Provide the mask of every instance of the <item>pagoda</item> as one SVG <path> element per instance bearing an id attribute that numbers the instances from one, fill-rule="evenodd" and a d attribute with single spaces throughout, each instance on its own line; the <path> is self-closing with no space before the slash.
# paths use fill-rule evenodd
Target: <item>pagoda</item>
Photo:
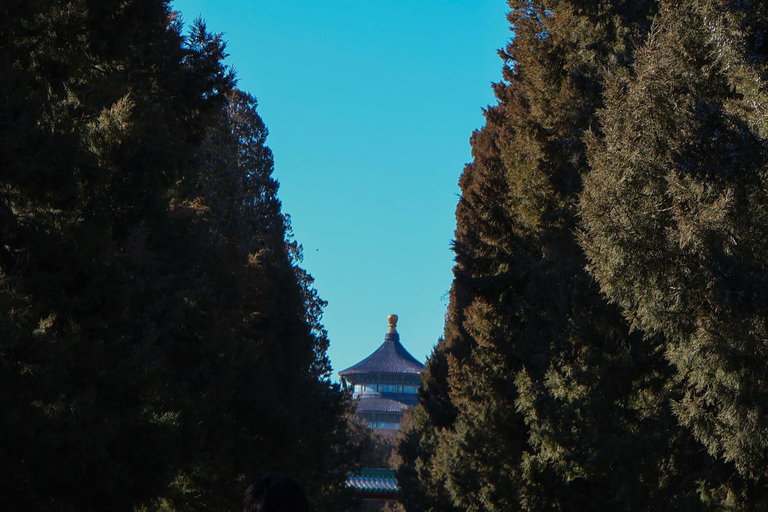
<path id="1" fill-rule="evenodd" d="M 384 341 L 371 355 L 349 368 L 340 372 L 343 386 L 348 389 L 352 385 L 354 399 L 358 399 L 356 411 L 358 417 L 367 421 L 369 426 L 380 431 L 399 431 L 400 423 L 405 408 L 418 404 L 417 394 L 420 383 L 420 376 L 425 366 L 417 360 L 401 345 L 399 335 L 396 329 L 398 315 L 388 315 L 389 329 L 385 336 Z"/>

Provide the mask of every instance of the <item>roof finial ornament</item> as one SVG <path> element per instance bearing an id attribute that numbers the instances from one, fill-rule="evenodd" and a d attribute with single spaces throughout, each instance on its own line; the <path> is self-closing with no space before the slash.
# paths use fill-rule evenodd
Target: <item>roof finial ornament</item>
<path id="1" fill-rule="evenodd" d="M 398 320 L 398 316 L 393 314 L 389 314 L 388 317 L 389 328 L 388 333 L 396 333 L 396 325 Z"/>

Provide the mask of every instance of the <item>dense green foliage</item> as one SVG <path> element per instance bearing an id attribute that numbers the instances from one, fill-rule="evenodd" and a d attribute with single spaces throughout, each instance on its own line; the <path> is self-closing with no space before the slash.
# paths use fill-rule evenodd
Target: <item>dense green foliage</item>
<path id="1" fill-rule="evenodd" d="M 766 469 L 765 302 L 765 145 L 764 104 L 766 14 L 762 3 L 729 1 L 511 0 L 509 19 L 515 36 L 501 55 L 506 64 L 503 81 L 494 87 L 499 102 L 486 110 L 486 125 L 472 136 L 473 160 L 463 171 L 455 241 L 456 266 L 444 336 L 428 361 L 418 408 L 400 449 L 403 460 L 399 474 L 407 510 L 761 510 Z"/>
<path id="2" fill-rule="evenodd" d="M 675 403 L 676 414 L 707 447 L 710 453 L 735 463 L 742 474 L 763 479 L 768 463 L 768 330 L 768 187 L 768 130 L 765 124 L 768 41 L 763 41 L 768 25 L 766 6 L 762 3 L 666 1 L 653 35 L 639 53 L 633 75 L 616 75 L 606 94 L 606 107 L 601 116 L 606 136 L 591 140 L 592 170 L 586 183 L 583 206 L 586 231 L 582 243 L 590 259 L 590 267 L 607 296 L 618 304 L 635 327 L 651 334 L 661 333 L 666 341 L 665 348 L 685 392 Z"/>
<path id="3" fill-rule="evenodd" d="M 34 2 L 13 1 L 0 4 L 0 371 L 0 488 L 4 510 L 128 510 L 143 508 L 235 510 L 248 483 L 268 471 L 286 471 L 302 482 L 319 510 L 331 509 L 344 481 L 347 398 L 328 380 L 327 339 L 319 320 L 323 304 L 314 291 L 311 278 L 298 267 L 301 248 L 291 241 L 286 219 L 281 214 L 264 127 L 252 97 L 235 89 L 233 74 L 222 65 L 225 44 L 198 20 L 184 38 L 177 17 L 161 0 Z"/>
<path id="4" fill-rule="evenodd" d="M 764 510 L 768 469 L 768 246 L 768 125 L 764 122 L 768 80 L 768 10 L 764 3 L 735 0 L 509 0 L 513 38 L 501 55 L 506 67 L 484 127 L 472 135 L 473 160 L 462 172 L 454 249 L 457 258 L 444 335 L 429 358 L 420 397 L 398 449 L 403 505 L 412 512 L 582 510 Z M 322 309 L 280 206 L 267 134 L 254 98 L 236 89 L 233 74 L 223 65 L 224 43 L 197 20 L 187 36 L 164 0 L 9 1 L 0 4 L 0 401 L 0 489 L 4 510 L 235 510 L 248 481 L 272 470 L 290 473 L 304 485 L 318 510 L 337 510 L 352 444 L 363 451 L 367 432 L 348 428 L 349 402 L 329 377 Z M 372 443 L 366 456 L 381 466 L 390 445 Z"/>

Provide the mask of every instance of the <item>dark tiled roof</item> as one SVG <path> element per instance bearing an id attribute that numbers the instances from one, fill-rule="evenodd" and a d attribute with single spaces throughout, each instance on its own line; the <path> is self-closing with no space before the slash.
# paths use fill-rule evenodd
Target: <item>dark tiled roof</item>
<path id="1" fill-rule="evenodd" d="M 380 498 L 387 499 L 395 499 L 399 490 L 394 470 L 382 469 L 363 469 L 358 472 L 348 475 L 346 485 L 354 490 L 354 492 L 362 497 Z"/>
<path id="2" fill-rule="evenodd" d="M 385 337 L 385 341 L 378 349 L 365 359 L 349 368 L 340 372 L 341 377 L 355 374 L 378 373 L 407 374 L 418 374 L 424 371 L 424 365 L 417 360 L 412 356 L 408 352 L 399 342 L 399 334 L 388 332 Z"/>
<path id="3" fill-rule="evenodd" d="M 359 400 L 356 410 L 357 413 L 378 412 L 388 412 L 399 413 L 408 406 L 405 404 L 391 399 L 371 397 L 364 397 Z"/>

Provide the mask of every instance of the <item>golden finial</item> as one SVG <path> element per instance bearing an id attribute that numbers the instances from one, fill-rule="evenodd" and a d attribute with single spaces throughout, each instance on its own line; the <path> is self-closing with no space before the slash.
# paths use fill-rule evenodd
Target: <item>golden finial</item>
<path id="1" fill-rule="evenodd" d="M 388 317 L 389 329 L 388 333 L 396 333 L 396 325 L 398 320 L 398 316 L 393 314 L 389 314 Z"/>

